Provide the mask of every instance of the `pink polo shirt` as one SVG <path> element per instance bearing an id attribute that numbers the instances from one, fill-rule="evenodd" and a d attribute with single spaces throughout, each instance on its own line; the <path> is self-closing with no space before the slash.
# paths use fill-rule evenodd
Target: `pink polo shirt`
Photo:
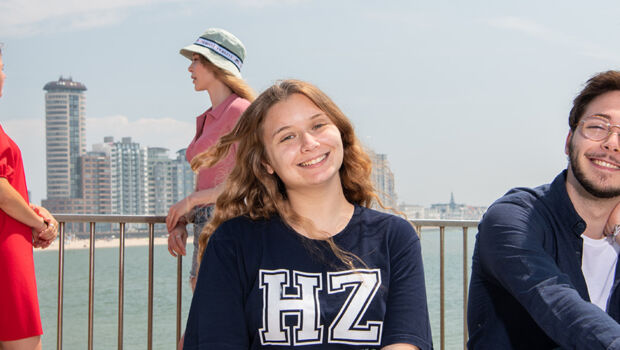
<path id="1" fill-rule="evenodd" d="M 231 131 L 240 116 L 251 103 L 247 100 L 242 98 L 233 93 L 214 109 L 210 108 L 204 113 L 196 118 L 196 135 L 188 147 L 186 153 L 186 159 L 189 162 L 197 155 L 203 152 L 216 143 L 221 136 Z M 233 149 L 227 157 L 219 162 L 214 167 L 201 169 L 198 174 L 196 187 L 196 191 L 212 188 L 223 182 L 226 178 L 234 166 L 236 149 Z"/>

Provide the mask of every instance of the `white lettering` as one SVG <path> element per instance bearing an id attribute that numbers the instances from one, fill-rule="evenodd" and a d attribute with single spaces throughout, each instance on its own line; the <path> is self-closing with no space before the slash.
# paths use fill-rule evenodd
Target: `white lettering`
<path id="1" fill-rule="evenodd" d="M 291 271 L 286 269 L 266 270 L 259 269 L 260 287 L 263 297 L 263 323 L 259 331 L 262 345 L 298 345 L 321 344 L 323 340 L 323 326 L 320 321 L 321 311 L 319 293 L 322 289 L 322 274 Z M 350 291 L 328 329 L 327 343 L 333 343 L 357 345 L 380 345 L 383 325 L 382 321 L 363 319 L 381 284 L 381 276 L 380 269 L 358 269 L 354 270 L 327 273 L 327 289 L 328 295 Z"/>
<path id="2" fill-rule="evenodd" d="M 320 323 L 320 306 L 318 294 L 322 287 L 321 273 L 306 273 L 293 271 L 292 285 L 289 281 L 289 271 L 284 269 L 274 270 L 260 270 L 259 272 L 260 280 L 260 288 L 263 292 L 263 326 L 259 330 L 262 345 L 291 345 L 291 340 L 293 345 L 321 344 L 322 340 L 323 327 Z M 285 325 L 285 316 L 295 316 L 297 320 L 291 336 L 291 329 Z M 284 293 L 286 287 L 297 289 L 296 293 L 288 294 Z"/>
<path id="3" fill-rule="evenodd" d="M 367 309 L 381 284 L 381 275 L 379 269 L 358 269 L 350 271 L 328 273 L 328 294 L 344 292 L 346 288 L 350 288 L 351 291 L 344 304 L 330 326 L 328 332 L 328 343 L 357 344 L 380 345 L 383 321 L 366 321 L 364 325 L 360 323 Z"/>
<path id="4" fill-rule="evenodd" d="M 205 39 L 201 37 L 196 40 L 194 44 L 212 49 L 213 50 L 230 61 L 240 70 L 243 64 L 240 58 L 235 54 L 224 47 L 210 40 Z"/>

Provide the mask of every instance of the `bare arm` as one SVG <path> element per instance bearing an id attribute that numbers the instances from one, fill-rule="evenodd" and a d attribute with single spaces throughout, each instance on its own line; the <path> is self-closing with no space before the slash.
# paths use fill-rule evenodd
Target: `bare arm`
<path id="1" fill-rule="evenodd" d="M 225 187 L 225 183 L 221 183 L 215 187 L 208 189 L 194 192 L 185 198 L 170 207 L 169 212 L 166 218 L 166 223 L 168 231 L 171 232 L 177 225 L 182 217 L 189 213 L 192 208 L 198 205 L 206 205 L 215 203 L 216 199 L 223 191 Z"/>
<path id="2" fill-rule="evenodd" d="M 38 232 L 45 230 L 47 226 L 43 218 L 36 213 L 23 198 L 9 183 L 6 178 L 0 178 L 0 209 L 16 220 L 34 229 Z"/>

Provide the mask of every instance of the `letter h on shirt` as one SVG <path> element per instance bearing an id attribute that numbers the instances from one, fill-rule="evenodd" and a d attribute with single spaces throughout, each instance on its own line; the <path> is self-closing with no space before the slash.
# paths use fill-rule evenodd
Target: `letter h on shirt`
<path id="1" fill-rule="evenodd" d="M 319 292 L 322 288 L 322 282 L 321 273 L 312 273 L 292 271 L 292 281 L 289 281 L 290 273 L 287 269 L 267 270 L 259 270 L 260 278 L 260 287 L 263 291 L 263 327 L 259 329 L 261 345 L 297 345 L 322 344 L 323 327 L 320 323 L 320 313 Z M 292 327 L 285 326 L 285 318 L 289 315 L 295 315 L 298 323 Z M 286 287 L 297 289 L 297 293 L 285 294 Z"/>

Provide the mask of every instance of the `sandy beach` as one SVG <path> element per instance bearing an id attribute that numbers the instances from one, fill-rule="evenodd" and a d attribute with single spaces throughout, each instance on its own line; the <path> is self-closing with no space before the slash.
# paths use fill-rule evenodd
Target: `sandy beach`
<path id="1" fill-rule="evenodd" d="M 89 249 L 90 239 L 78 239 L 74 238 L 70 240 L 67 239 L 64 246 L 65 250 L 80 249 Z M 95 239 L 95 248 L 107 248 L 112 247 L 119 248 L 119 237 L 111 239 L 107 238 Z M 147 246 L 150 240 L 146 237 L 141 237 L 137 238 L 133 237 L 125 237 L 125 247 L 132 246 Z M 154 245 L 167 245 L 167 237 L 154 237 Z M 57 238 L 46 250 L 58 250 L 60 241 Z M 189 236 L 187 244 L 191 244 L 193 241 L 193 237 Z M 35 251 L 42 251 L 42 249 L 35 249 Z"/>

